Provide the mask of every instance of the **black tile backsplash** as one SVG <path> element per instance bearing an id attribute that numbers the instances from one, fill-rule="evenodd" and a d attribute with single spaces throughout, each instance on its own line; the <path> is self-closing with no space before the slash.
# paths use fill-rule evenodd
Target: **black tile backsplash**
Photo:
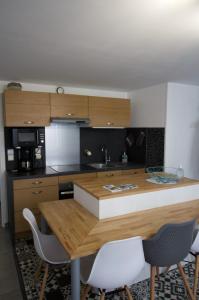
<path id="1" fill-rule="evenodd" d="M 102 146 L 105 146 L 108 150 L 108 152 L 111 157 L 111 161 L 121 161 L 121 155 L 126 149 L 125 143 L 126 131 L 125 129 L 104 129 L 84 128 L 80 128 L 80 160 L 82 164 L 88 163 L 99 162 L 104 162 L 104 154 L 101 150 Z M 85 156 L 85 149 L 92 151 L 92 156 Z"/>
<path id="2" fill-rule="evenodd" d="M 147 166 L 155 166 L 164 164 L 164 128 L 139 128 L 117 129 L 102 129 L 84 128 L 80 128 L 80 160 L 82 164 L 85 164 L 104 161 L 104 154 L 101 150 L 103 145 L 107 148 L 111 157 L 111 161 L 121 161 L 122 152 L 126 151 L 127 153 L 129 162 L 144 164 Z M 85 156 L 85 149 L 92 151 L 92 156 Z"/>

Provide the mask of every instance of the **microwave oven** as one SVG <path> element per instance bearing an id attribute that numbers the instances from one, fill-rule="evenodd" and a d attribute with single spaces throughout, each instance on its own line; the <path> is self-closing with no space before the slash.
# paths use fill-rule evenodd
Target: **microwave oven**
<path id="1" fill-rule="evenodd" d="M 45 145 L 45 128 L 43 127 L 38 127 L 36 128 L 32 127 L 30 128 L 13 128 L 12 131 L 12 141 L 13 147 L 17 148 L 24 147 L 34 147 L 36 148 L 41 147 Z"/>

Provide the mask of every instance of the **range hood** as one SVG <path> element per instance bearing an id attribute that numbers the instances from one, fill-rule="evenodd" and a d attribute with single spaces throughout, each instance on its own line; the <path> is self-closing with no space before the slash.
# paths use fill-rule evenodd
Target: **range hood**
<path id="1" fill-rule="evenodd" d="M 57 117 L 53 117 L 52 119 L 51 117 L 51 122 L 54 123 L 59 123 L 70 124 L 77 125 L 81 127 L 85 127 L 89 125 L 90 120 L 87 118 L 71 118 Z"/>

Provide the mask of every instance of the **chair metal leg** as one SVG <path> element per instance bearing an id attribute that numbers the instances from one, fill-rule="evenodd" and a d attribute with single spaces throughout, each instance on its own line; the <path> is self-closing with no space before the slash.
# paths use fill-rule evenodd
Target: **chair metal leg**
<path id="1" fill-rule="evenodd" d="M 91 286 L 90 285 L 86 285 L 85 289 L 84 290 L 82 295 L 81 300 L 86 300 L 87 297 L 90 290 L 91 290 Z"/>
<path id="2" fill-rule="evenodd" d="M 196 295 L 197 291 L 198 281 L 199 267 L 199 255 L 196 255 L 195 267 L 195 271 L 194 286 L 194 291 L 193 289 L 195 299 L 196 299 Z"/>
<path id="3" fill-rule="evenodd" d="M 150 300 L 154 300 L 155 298 L 155 282 L 156 268 L 155 266 L 151 266 L 151 270 L 150 281 Z"/>
<path id="4" fill-rule="evenodd" d="M 45 288 L 48 275 L 48 272 L 49 266 L 50 265 L 46 264 L 45 269 L 43 280 L 41 288 L 39 300 L 43 300 Z"/>
<path id="5" fill-rule="evenodd" d="M 191 300 L 194 300 L 195 299 L 192 291 L 189 285 L 188 281 L 184 272 L 183 268 L 179 262 L 178 264 L 178 268 L 183 280 L 185 286 Z"/>
<path id="6" fill-rule="evenodd" d="M 133 296 L 132 296 L 130 291 L 128 287 L 128 286 L 125 285 L 125 289 L 127 296 L 128 300 L 133 300 Z"/>

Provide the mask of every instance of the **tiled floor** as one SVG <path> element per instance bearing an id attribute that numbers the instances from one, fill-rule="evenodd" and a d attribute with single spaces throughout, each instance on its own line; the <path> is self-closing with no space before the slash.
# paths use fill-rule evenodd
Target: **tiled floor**
<path id="1" fill-rule="evenodd" d="M 9 236 L 8 230 L 1 227 L 0 228 L 0 300 L 22 300 L 23 298 L 20 289 L 17 273 L 14 260 L 12 248 Z"/>

